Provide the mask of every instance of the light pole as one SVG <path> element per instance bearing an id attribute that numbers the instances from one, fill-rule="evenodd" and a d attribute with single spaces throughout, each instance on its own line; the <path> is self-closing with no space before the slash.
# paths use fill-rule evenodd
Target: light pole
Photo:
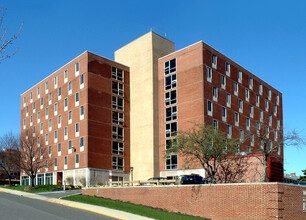
<path id="1" fill-rule="evenodd" d="M 134 168 L 132 167 L 130 167 L 131 177 L 132 183 L 132 187 L 133 185 L 133 172 Z"/>

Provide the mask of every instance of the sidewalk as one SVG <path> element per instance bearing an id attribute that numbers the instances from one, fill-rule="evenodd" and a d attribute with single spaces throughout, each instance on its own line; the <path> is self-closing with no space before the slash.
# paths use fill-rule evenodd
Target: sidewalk
<path id="1" fill-rule="evenodd" d="M 0 187 L 0 192 L 3 192 L 26 197 L 34 199 L 36 199 L 59 204 L 67 206 L 74 208 L 81 209 L 88 211 L 93 212 L 104 215 L 114 218 L 125 220 L 149 220 L 152 218 L 149 218 L 118 210 L 108 208 L 99 206 L 82 203 L 71 201 L 47 197 L 33 193 L 24 192 L 16 190 L 12 190 Z"/>

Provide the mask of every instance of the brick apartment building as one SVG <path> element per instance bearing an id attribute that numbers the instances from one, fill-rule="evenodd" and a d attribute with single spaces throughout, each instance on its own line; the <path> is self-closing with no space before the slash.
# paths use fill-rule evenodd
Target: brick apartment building
<path id="1" fill-rule="evenodd" d="M 257 122 L 268 121 L 267 129 L 279 130 L 279 136 L 282 131 L 282 94 L 263 81 L 203 42 L 199 42 L 175 52 L 175 44 L 151 31 L 121 48 L 115 52 L 115 62 L 88 52 L 82 54 L 21 95 L 21 131 L 36 127 L 36 133 L 49 141 L 42 146 L 50 148 L 54 166 L 48 167 L 48 171 L 42 170 L 37 176 L 37 183 L 47 183 L 60 184 L 68 177 L 72 177 L 75 184 L 80 184 L 80 178 L 85 178 L 87 185 L 106 182 L 111 176 L 113 180 L 128 180 L 130 176 L 130 168 L 133 167 L 134 180 L 143 180 L 157 176 L 172 177 L 187 173 L 198 173 L 205 177 L 204 169 L 197 165 L 187 170 L 183 167 L 183 159 L 174 154 L 165 158 L 165 149 L 167 141 L 174 139 L 178 130 L 189 129 L 193 121 L 213 124 L 233 138 L 238 138 Z M 239 147 L 239 152 L 256 151 L 261 144 L 250 140 Z M 283 169 L 283 151 L 281 145 L 275 157 L 279 159 L 276 163 Z M 22 184 L 29 184 L 29 178 L 25 175 L 21 176 Z M 269 137 L 273 142 L 275 138 L 272 133 Z"/>

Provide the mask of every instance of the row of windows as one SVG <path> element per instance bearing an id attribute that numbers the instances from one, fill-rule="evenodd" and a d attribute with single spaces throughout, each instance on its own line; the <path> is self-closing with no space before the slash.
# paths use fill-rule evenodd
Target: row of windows
<path id="1" fill-rule="evenodd" d="M 58 93 L 60 97 L 61 91 L 61 86 L 59 89 L 58 86 L 58 76 L 55 76 L 54 79 L 54 89 L 56 89 L 58 88 Z M 80 89 L 84 88 L 84 75 L 83 73 L 80 77 Z M 75 66 L 75 76 L 78 76 L 79 74 L 79 63 L 76 63 Z M 68 70 L 65 70 L 64 73 L 64 82 L 65 84 L 68 80 Z M 49 92 L 49 82 L 45 82 L 45 94 L 48 94 Z M 72 81 L 70 81 L 68 85 L 68 95 L 71 90 L 72 92 Z M 37 89 L 37 98 L 40 98 L 41 92 L 41 90 L 39 86 Z M 30 92 L 30 103 L 34 102 L 33 101 L 33 92 Z M 26 98 L 24 95 L 23 99 L 24 107 L 26 104 Z"/>

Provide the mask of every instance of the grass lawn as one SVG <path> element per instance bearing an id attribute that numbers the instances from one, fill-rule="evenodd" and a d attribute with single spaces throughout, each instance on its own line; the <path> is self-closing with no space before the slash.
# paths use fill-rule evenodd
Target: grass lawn
<path id="1" fill-rule="evenodd" d="M 78 195 L 72 195 L 74 196 L 69 196 L 62 199 L 91 204 L 119 210 L 147 217 L 157 219 L 169 219 L 186 220 L 199 219 L 203 219 L 203 218 L 184 215 L 179 213 L 173 213 L 158 209 L 147 207 L 141 205 L 137 205 L 125 202 L 120 202 L 120 201 L 102 198 L 86 196 Z"/>
<path id="2" fill-rule="evenodd" d="M 48 192 L 52 191 L 56 189 L 61 189 L 62 187 L 63 186 L 51 185 L 37 185 L 34 187 L 38 189 L 36 189 L 31 191 L 26 191 L 32 193 Z M 29 186 L 7 186 L 9 187 L 0 186 L 3 187 L 5 190 L 5 188 L 15 190 L 24 191 L 24 188 Z"/>

